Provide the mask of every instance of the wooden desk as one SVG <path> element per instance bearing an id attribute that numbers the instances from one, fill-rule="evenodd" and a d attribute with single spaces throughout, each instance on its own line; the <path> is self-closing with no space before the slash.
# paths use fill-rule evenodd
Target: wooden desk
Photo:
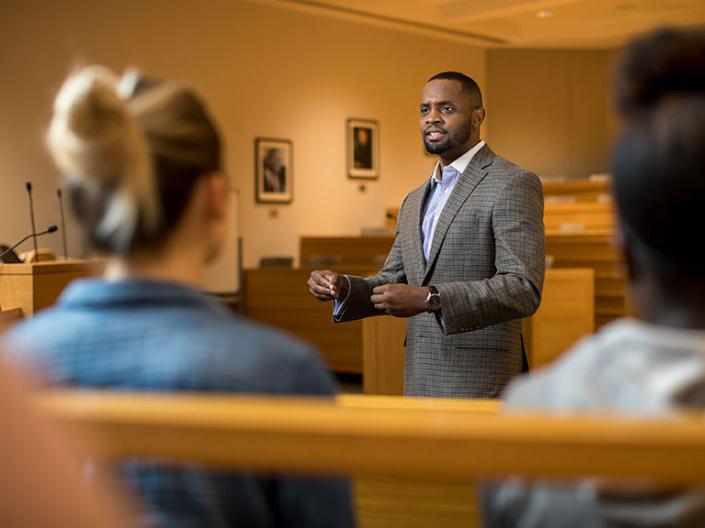
<path id="1" fill-rule="evenodd" d="M 316 347 L 331 370 L 344 373 L 362 373 L 362 323 L 358 321 L 334 325 L 330 303 L 317 301 L 309 294 L 307 284 L 311 269 L 284 269 L 264 268 L 253 270 L 245 270 L 243 276 L 243 292 L 244 312 L 247 317 L 263 322 L 290 333 L 310 343 Z M 352 272 L 365 275 L 371 273 L 373 269 L 369 268 L 353 268 Z"/>
<path id="2" fill-rule="evenodd" d="M 315 345 L 332 371 L 363 373 L 364 394 L 400 395 L 403 391 L 403 377 L 405 353 L 403 346 L 407 323 L 407 319 L 390 317 L 376 317 L 334 325 L 332 321 L 331 304 L 317 301 L 309 294 L 306 282 L 311 270 L 260 269 L 244 271 L 244 294 L 245 312 L 247 316 L 287 331 Z M 525 323 L 525 330 L 529 338 L 526 343 L 530 360 L 534 365 L 541 365 L 553 359 L 579 338 L 590 333 L 593 328 L 593 272 L 588 269 L 578 270 L 550 269 L 546 274 L 542 304 L 537 314 Z M 346 270 L 361 275 L 373 272 L 368 268 Z"/>
<path id="3" fill-rule="evenodd" d="M 543 300 L 536 313 L 523 321 L 524 337 L 528 361 L 531 368 L 538 368 L 552 362 L 568 349 L 580 338 L 594 333 L 594 273 L 592 269 L 578 268 L 580 269 L 549 269 L 546 273 L 543 291 Z"/>
<path id="4" fill-rule="evenodd" d="M 37 311 L 53 305 L 60 294 L 69 282 L 77 278 L 93 275 L 100 272 L 103 265 L 102 261 L 68 260 L 70 261 L 55 261 L 26 264 L 0 264 L 0 308 L 7 310 L 13 308 L 21 308 L 25 317 L 30 317 Z"/>

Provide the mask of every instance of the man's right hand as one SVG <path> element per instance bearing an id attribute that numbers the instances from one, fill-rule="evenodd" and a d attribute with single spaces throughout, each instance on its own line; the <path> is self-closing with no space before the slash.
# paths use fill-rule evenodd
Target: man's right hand
<path id="1" fill-rule="evenodd" d="M 311 294 L 318 299 L 322 301 L 327 301 L 335 299 L 343 300 L 347 297 L 348 287 L 348 282 L 345 277 L 329 270 L 313 270 L 307 282 Z"/>

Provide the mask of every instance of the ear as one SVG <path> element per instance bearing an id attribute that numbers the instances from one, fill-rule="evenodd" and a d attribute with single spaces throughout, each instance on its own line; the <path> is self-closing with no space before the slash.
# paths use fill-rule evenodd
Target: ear
<path id="1" fill-rule="evenodd" d="M 473 128 L 478 129 L 484 121 L 485 117 L 485 112 L 484 108 L 480 107 L 472 110 L 471 115 L 471 124 Z"/>
<path id="2" fill-rule="evenodd" d="M 210 220 L 221 220 L 227 216 L 228 196 L 228 184 L 226 176 L 218 171 L 205 177 L 204 185 L 206 189 L 207 207 L 207 213 Z"/>

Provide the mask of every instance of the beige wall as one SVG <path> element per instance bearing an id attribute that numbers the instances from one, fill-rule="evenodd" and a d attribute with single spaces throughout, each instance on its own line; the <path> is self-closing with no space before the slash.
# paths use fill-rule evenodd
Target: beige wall
<path id="1" fill-rule="evenodd" d="M 614 51 L 604 50 L 489 50 L 487 57 L 487 97 L 489 110 L 488 121 L 488 136 L 495 151 L 545 178 L 584 178 L 593 173 L 603 173 L 608 171 L 609 146 L 616 129 L 615 119 L 611 116 L 609 87 Z"/>
<path id="2" fill-rule="evenodd" d="M 56 176 L 43 150 L 41 138 L 49 116 L 52 97 L 73 61 L 101 62 L 119 70 L 132 64 L 151 74 L 187 80 L 195 84 L 210 104 L 227 138 L 227 169 L 240 194 L 240 214 L 245 266 L 254 266 L 262 255 L 296 255 L 299 235 L 357 234 L 362 227 L 382 225 L 384 207 L 398 205 L 406 193 L 427 177 L 433 161 L 423 154 L 417 123 L 417 103 L 426 77 L 443 69 L 458 69 L 474 76 L 482 87 L 485 83 L 485 51 L 462 44 L 234 0 L 195 2 L 190 0 L 130 2 L 116 0 L 51 2 L 29 1 L 0 2 L 0 241 L 11 241 L 29 231 L 24 182 L 31 179 L 35 186 L 39 226 L 57 222 Z M 253 143 L 256 136 L 291 138 L 294 144 L 294 203 L 286 207 L 254 204 Z M 381 123 L 381 178 L 367 184 L 365 193 L 358 192 L 359 182 L 348 180 L 345 170 L 345 122 L 348 117 L 375 118 Z M 41 244 L 59 249 L 59 237 Z M 69 244 L 74 255 L 79 250 L 75 235 Z M 276 219 L 269 216 L 272 209 L 278 210 Z"/>

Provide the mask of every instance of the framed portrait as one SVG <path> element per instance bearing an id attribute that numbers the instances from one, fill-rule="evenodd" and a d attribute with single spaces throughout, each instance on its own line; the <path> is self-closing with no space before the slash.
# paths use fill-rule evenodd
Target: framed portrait
<path id="1" fill-rule="evenodd" d="M 351 178 L 376 179 L 379 177 L 379 124 L 377 120 L 357 119 L 347 119 L 347 161 L 348 175 Z"/>
<path id="2" fill-rule="evenodd" d="M 255 161 L 256 171 L 255 194 L 257 203 L 291 203 L 293 198 L 293 148 L 291 140 L 271 138 L 255 138 Z"/>

